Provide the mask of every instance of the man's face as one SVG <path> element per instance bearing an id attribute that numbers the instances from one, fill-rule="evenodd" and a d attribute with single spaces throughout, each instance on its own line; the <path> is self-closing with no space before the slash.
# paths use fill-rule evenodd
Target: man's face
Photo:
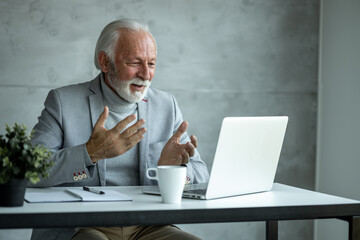
<path id="1" fill-rule="evenodd" d="M 133 32 L 126 30 L 122 30 L 121 35 L 115 49 L 115 54 L 114 63 L 110 63 L 108 70 L 105 74 L 105 80 L 108 85 L 124 99 L 130 102 L 136 102 L 141 101 L 146 92 L 155 73 L 156 55 L 156 48 L 154 40 L 148 33 L 142 32 Z"/>

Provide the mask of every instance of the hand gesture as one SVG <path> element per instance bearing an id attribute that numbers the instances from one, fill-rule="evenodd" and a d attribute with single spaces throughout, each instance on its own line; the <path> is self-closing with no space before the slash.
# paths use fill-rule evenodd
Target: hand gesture
<path id="1" fill-rule="evenodd" d="M 181 136 L 185 133 L 188 127 L 188 123 L 184 121 L 180 126 L 177 131 L 169 140 L 165 145 L 163 149 L 159 160 L 158 165 L 179 165 L 188 163 L 190 158 L 195 154 L 195 149 L 197 146 L 197 140 L 196 136 L 192 135 L 191 138 L 191 142 L 187 142 L 186 144 L 181 144 L 180 141 Z"/>
<path id="2" fill-rule="evenodd" d="M 131 115 L 127 117 L 121 121 L 113 128 L 109 130 L 104 128 L 104 124 L 107 118 L 109 113 L 109 109 L 105 106 L 103 111 L 94 127 L 92 134 L 86 145 L 87 150 L 90 157 L 93 163 L 105 158 L 110 158 L 118 156 L 126 152 L 134 146 L 143 139 L 143 135 L 147 130 L 144 128 L 140 128 L 144 123 L 145 125 L 145 120 L 141 119 L 131 126 L 124 131 L 123 131 L 129 123 L 136 119 L 135 115 Z"/>

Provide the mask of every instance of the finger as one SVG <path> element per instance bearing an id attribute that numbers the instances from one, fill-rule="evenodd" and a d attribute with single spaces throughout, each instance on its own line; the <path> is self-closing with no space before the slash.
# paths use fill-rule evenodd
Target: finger
<path id="1" fill-rule="evenodd" d="M 191 137 L 190 137 L 192 145 L 196 148 L 198 147 L 198 143 L 197 138 L 195 135 L 191 135 Z"/>
<path id="2" fill-rule="evenodd" d="M 127 117 L 121 121 L 115 126 L 114 126 L 112 130 L 113 130 L 119 133 L 124 129 L 126 128 L 126 126 L 136 119 L 136 116 L 135 115 L 131 115 Z"/>
<path id="3" fill-rule="evenodd" d="M 142 136 L 146 133 L 147 129 L 146 128 L 142 128 L 137 131 L 137 132 L 127 139 L 126 144 L 126 149 L 128 150 L 134 146 L 142 140 L 144 136 Z"/>
<path id="4" fill-rule="evenodd" d="M 187 164 L 189 161 L 189 157 L 190 159 L 188 152 L 184 149 L 182 152 L 182 160 L 181 164 Z"/>
<path id="5" fill-rule="evenodd" d="M 143 119 L 141 119 L 138 121 L 130 127 L 124 131 L 121 135 L 126 138 L 130 137 L 135 133 L 137 132 L 139 128 L 145 124 L 145 120 Z"/>
<path id="6" fill-rule="evenodd" d="M 189 142 L 187 143 L 186 143 L 185 148 L 186 152 L 190 155 L 188 156 L 191 157 L 195 154 L 195 148 L 193 144 Z"/>
<path id="7" fill-rule="evenodd" d="M 180 139 L 181 137 L 186 131 L 188 127 L 188 122 L 184 121 L 183 121 L 181 125 L 179 127 L 175 134 L 174 133 L 173 138 Z"/>
<path id="8" fill-rule="evenodd" d="M 99 117 L 94 127 L 94 129 L 96 129 L 100 127 L 104 127 L 104 124 L 108 116 L 109 110 L 107 106 L 104 106 L 104 110 L 103 111 Z"/>

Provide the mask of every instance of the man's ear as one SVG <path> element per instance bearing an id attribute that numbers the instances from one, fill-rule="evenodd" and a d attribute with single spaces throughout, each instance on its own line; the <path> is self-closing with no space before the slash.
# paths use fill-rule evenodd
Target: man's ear
<path id="1" fill-rule="evenodd" d="M 107 73 L 109 69 L 109 65 L 110 65 L 109 59 L 105 52 L 103 51 L 101 51 L 98 55 L 98 62 L 102 71 L 102 72 Z"/>

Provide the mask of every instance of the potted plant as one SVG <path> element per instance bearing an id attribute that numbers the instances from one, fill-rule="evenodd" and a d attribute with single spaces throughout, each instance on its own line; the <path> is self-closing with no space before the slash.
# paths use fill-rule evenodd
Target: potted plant
<path id="1" fill-rule="evenodd" d="M 0 206 L 22 206 L 23 204 L 27 181 L 34 183 L 40 181 L 40 177 L 48 177 L 48 169 L 54 164 L 49 158 L 51 154 L 45 147 L 39 146 L 33 146 L 30 142 L 33 132 L 28 135 L 26 133 L 26 126 L 15 123 L 14 127 L 6 126 L 6 135 L 0 135 Z"/>

